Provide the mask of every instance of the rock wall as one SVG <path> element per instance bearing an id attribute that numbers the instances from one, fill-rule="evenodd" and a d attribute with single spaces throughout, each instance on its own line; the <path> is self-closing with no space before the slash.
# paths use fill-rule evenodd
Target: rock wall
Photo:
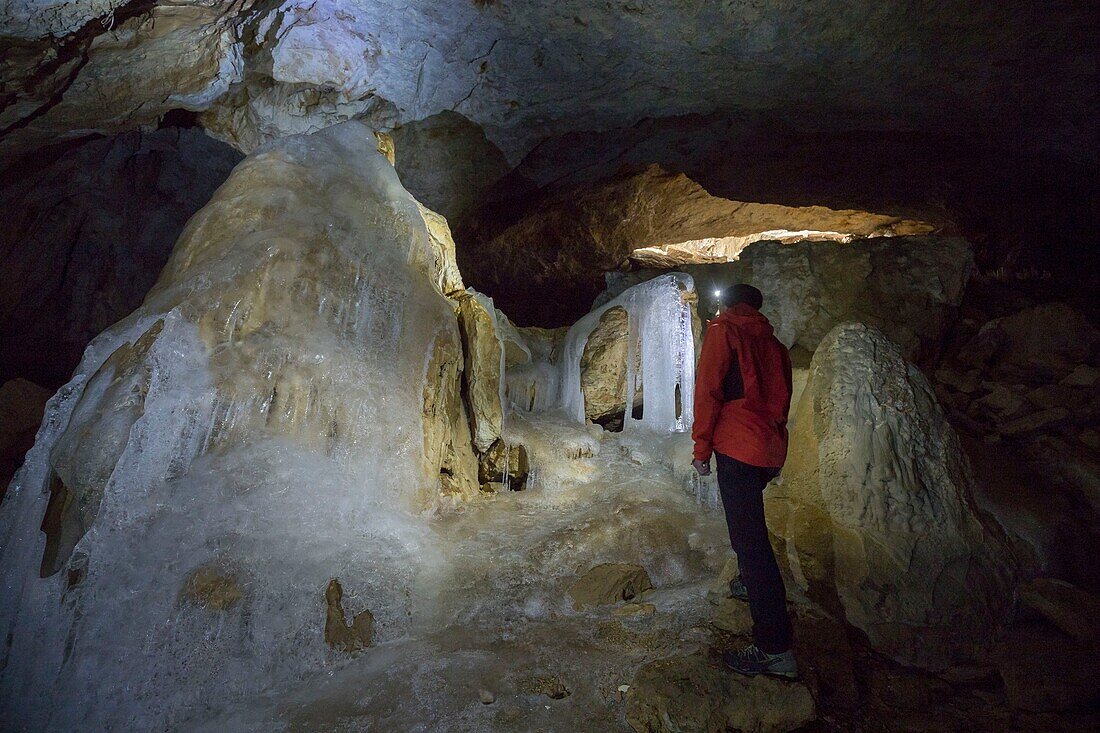
<path id="1" fill-rule="evenodd" d="M 503 154 L 485 135 L 480 127 L 456 112 L 447 111 L 398 127 L 393 133 L 398 152 L 396 168 L 404 186 L 416 199 L 443 215 L 456 228 L 488 189 L 512 169 Z"/>
<path id="2" fill-rule="evenodd" d="M 907 664 L 938 669 L 987 649 L 1010 612 L 1016 560 L 1000 529 L 976 508 L 969 464 L 925 377 L 904 359 L 901 348 L 873 326 L 846 323 L 830 331 L 815 354 L 791 436 L 791 451 L 780 479 L 766 494 L 767 522 L 781 544 L 780 558 L 810 597 L 863 632 L 875 649 Z"/>
<path id="3" fill-rule="evenodd" d="M 649 166 L 640 171 L 627 172 L 593 184 L 555 192 L 545 192 L 522 204 L 522 214 L 513 222 L 489 206 L 472 219 L 461 239 L 460 263 L 469 280 L 498 300 L 504 309 L 524 325 L 560 326 L 580 318 L 603 287 L 602 274 L 626 268 L 637 262 L 662 263 L 672 270 L 691 262 L 724 261 L 766 232 L 813 230 L 831 237 L 858 238 L 883 234 L 923 234 L 935 228 L 930 224 L 900 217 L 853 210 L 835 210 L 820 206 L 797 207 L 729 200 L 712 196 L 699 184 L 683 175 L 666 172 L 658 166 Z M 555 292 L 560 298 L 532 297 L 532 292 Z"/>
<path id="4" fill-rule="evenodd" d="M 187 219 L 206 203 L 242 156 L 236 151 L 195 130 L 174 128 L 95 139 L 40 160 L 26 173 L 10 180 L 0 192 L 0 206 L 6 213 L 4 227 L 0 228 L 0 267 L 5 277 L 0 293 L 0 379 L 22 376 L 53 387 L 66 382 L 89 340 L 138 307 L 164 265 Z"/>
<path id="5" fill-rule="evenodd" d="M 771 321 L 781 342 L 812 353 L 831 328 L 850 320 L 877 326 L 902 347 L 907 358 L 923 363 L 933 362 L 942 347 L 946 328 L 952 323 L 974 266 L 971 248 L 964 239 L 937 237 L 881 237 L 844 244 L 832 242 L 803 242 L 792 244 L 762 241 L 748 247 L 736 262 L 708 265 L 689 265 L 679 268 L 693 276 L 701 293 L 701 317 L 711 318 L 718 306 L 712 292 L 734 282 L 747 282 L 759 288 L 765 296 L 762 311 Z M 606 300 L 634 283 L 655 276 L 659 271 L 644 270 L 607 276 L 609 288 L 598 300 Z"/>
<path id="6" fill-rule="evenodd" d="M 368 642 L 406 635 L 420 563 L 431 551 L 419 512 L 452 494 L 464 498 L 478 491 L 477 466 L 459 386 L 464 354 L 453 304 L 440 291 L 439 249 L 416 202 L 402 187 L 369 128 L 355 122 L 263 147 L 238 166 L 210 203 L 191 219 L 144 306 L 93 341 L 73 379 L 49 402 L 44 429 L 0 510 L 0 634 L 8 640 L 0 655 L 0 707 L 31 728 L 178 728 L 200 699 L 231 705 L 334 660 L 326 640 L 324 600 L 333 577 L 343 579 L 343 603 L 371 622 Z"/>

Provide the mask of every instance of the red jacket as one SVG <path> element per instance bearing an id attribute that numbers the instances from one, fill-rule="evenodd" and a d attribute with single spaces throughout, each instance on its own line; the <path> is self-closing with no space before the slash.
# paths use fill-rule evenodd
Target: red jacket
<path id="1" fill-rule="evenodd" d="M 725 310 L 708 325 L 697 370 L 694 400 L 694 457 L 702 461 L 709 461 L 713 450 L 753 466 L 779 468 L 784 463 L 788 444 L 787 422 L 792 392 L 792 372 L 788 349 L 774 336 L 771 324 L 759 311 L 745 304 L 739 304 Z M 739 366 L 743 385 L 743 396 L 726 402 L 723 383 L 735 362 Z"/>

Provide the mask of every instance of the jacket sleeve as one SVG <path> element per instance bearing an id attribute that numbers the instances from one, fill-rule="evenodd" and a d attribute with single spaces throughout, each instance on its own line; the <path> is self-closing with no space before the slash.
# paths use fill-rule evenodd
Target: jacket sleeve
<path id="1" fill-rule="evenodd" d="M 729 368 L 733 355 L 728 345 L 724 326 L 717 324 L 710 324 L 705 334 L 696 376 L 694 400 L 694 421 L 692 433 L 694 444 L 694 458 L 703 461 L 709 461 L 713 450 L 713 433 L 724 402 L 723 387 L 723 380 Z"/>

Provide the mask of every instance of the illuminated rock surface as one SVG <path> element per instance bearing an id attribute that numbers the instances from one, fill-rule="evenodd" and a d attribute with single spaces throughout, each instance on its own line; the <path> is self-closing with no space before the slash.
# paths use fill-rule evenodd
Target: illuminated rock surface
<path id="1" fill-rule="evenodd" d="M 938 669 L 986 649 L 1008 617 L 1015 561 L 999 527 L 976 508 L 969 464 L 926 379 L 880 331 L 861 324 L 846 324 L 831 331 L 815 355 L 791 437 L 791 451 L 780 481 L 765 495 L 770 528 L 783 544 L 781 556 L 806 594 L 866 633 L 873 648 L 908 664 Z"/>
<path id="2" fill-rule="evenodd" d="M 430 237 L 416 202 L 403 190 L 367 127 L 352 122 L 311 137 L 289 138 L 247 159 L 187 227 L 160 279 L 140 309 L 92 342 L 76 375 L 47 408 L 47 425 L 3 506 L 3 630 L 10 642 L 4 654 L 3 706 L 38 727 L 105 726 L 139 712 L 148 725 L 174 725 L 194 699 L 233 700 L 325 664 L 320 600 L 330 578 L 345 577 L 344 602 L 369 598 L 376 639 L 392 639 L 407 632 L 418 559 L 430 557 L 417 513 L 449 494 L 476 495 L 477 470 L 458 384 L 464 354 L 452 305 L 432 284 L 439 274 Z M 236 614 L 211 635 L 207 613 L 178 600 L 197 567 L 213 562 L 233 567 L 241 599 L 216 612 Z M 172 680 L 199 667 L 209 672 L 182 685 Z M 95 678 L 102 694 L 88 699 L 78 692 Z"/>

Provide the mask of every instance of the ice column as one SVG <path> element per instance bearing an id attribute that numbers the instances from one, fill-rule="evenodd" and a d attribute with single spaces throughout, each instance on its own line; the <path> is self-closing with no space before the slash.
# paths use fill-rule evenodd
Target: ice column
<path id="1" fill-rule="evenodd" d="M 614 306 L 622 307 L 628 315 L 627 395 L 624 407 L 625 413 L 624 430 L 640 428 L 653 432 L 689 431 L 692 423 L 692 397 L 694 389 L 694 338 L 692 333 L 690 305 L 683 297 L 695 287 L 692 278 L 684 273 L 670 273 L 634 286 L 611 301 L 589 313 L 571 327 L 565 338 L 560 355 L 560 373 L 559 404 L 572 419 L 584 422 L 585 408 L 581 384 L 580 361 L 587 341 L 603 313 Z M 645 403 L 642 420 L 634 420 L 630 415 L 637 384 L 642 387 Z M 640 373 L 635 373 L 635 364 L 640 354 Z M 677 388 L 681 397 L 679 412 L 677 408 Z"/>

